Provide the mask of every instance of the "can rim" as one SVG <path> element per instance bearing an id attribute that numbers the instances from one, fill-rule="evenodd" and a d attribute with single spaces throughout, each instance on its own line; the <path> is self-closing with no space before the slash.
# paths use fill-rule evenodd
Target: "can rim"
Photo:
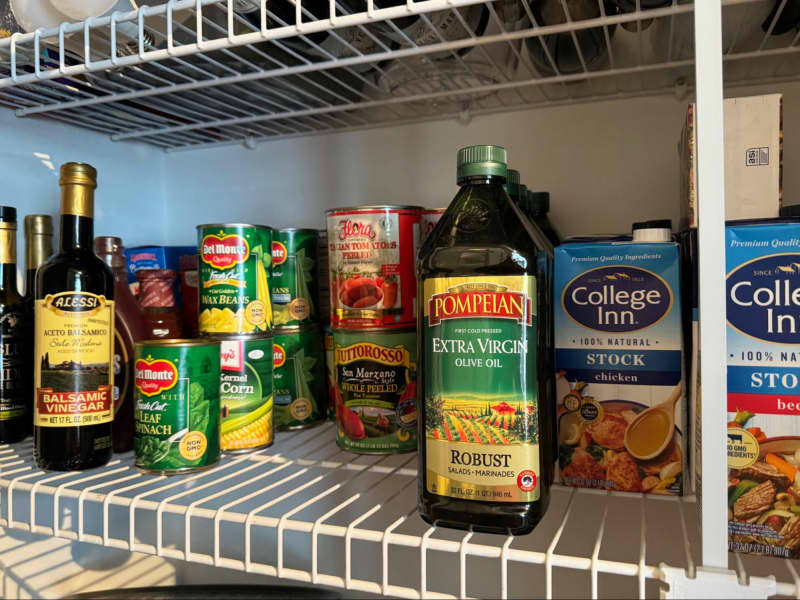
<path id="1" fill-rule="evenodd" d="M 285 326 L 273 328 L 272 332 L 274 337 L 278 335 L 287 335 L 301 333 L 316 330 L 321 332 L 321 328 L 318 323 L 310 323 L 296 326 Z"/>
<path id="2" fill-rule="evenodd" d="M 218 341 L 218 342 L 231 341 L 247 341 L 272 340 L 273 336 L 272 331 L 268 334 L 253 335 L 249 334 L 223 333 L 214 335 L 212 334 L 203 334 L 205 338 Z"/>
<path id="3" fill-rule="evenodd" d="M 385 205 L 373 205 L 351 206 L 334 208 L 326 210 L 326 215 L 330 215 L 339 212 L 349 211 L 348 212 L 382 209 L 403 209 L 424 210 L 423 206 L 415 205 L 394 205 L 389 204 Z"/>
<path id="4" fill-rule="evenodd" d="M 331 334 L 342 333 L 359 333 L 363 334 L 368 333 L 396 333 L 400 334 L 405 333 L 416 333 L 416 325 L 409 325 L 404 327 L 386 327 L 364 328 L 337 328 L 331 327 Z"/>
<path id="5" fill-rule="evenodd" d="M 287 228 L 272 228 L 273 232 L 281 233 L 288 232 L 305 232 L 317 234 L 321 231 L 313 228 L 301 228 L 289 227 Z"/>
<path id="6" fill-rule="evenodd" d="M 423 210 L 423 214 L 436 214 L 445 212 L 447 209 L 446 207 L 444 208 L 424 208 Z"/>
<path id="7" fill-rule="evenodd" d="M 179 338 L 177 339 L 157 339 L 143 340 L 134 342 L 134 347 L 153 346 L 162 346 L 167 347 L 182 346 L 212 346 L 221 344 L 219 340 L 198 338 L 191 339 L 187 338 Z"/>
<path id="8" fill-rule="evenodd" d="M 262 229 L 271 231 L 273 228 L 267 225 L 247 223 L 241 223 L 236 222 L 232 223 L 212 223 L 202 224 L 196 225 L 196 229 L 215 227 L 246 227 L 258 229 Z"/>

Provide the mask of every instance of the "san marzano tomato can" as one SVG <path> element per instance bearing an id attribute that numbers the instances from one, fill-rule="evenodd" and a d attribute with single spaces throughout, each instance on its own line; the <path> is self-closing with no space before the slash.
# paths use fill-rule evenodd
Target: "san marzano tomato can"
<path id="1" fill-rule="evenodd" d="M 416 329 L 384 330 L 333 330 L 335 379 L 334 388 L 338 428 L 337 443 L 342 448 L 356 453 L 390 454 L 414 451 L 417 447 Z"/>
<path id="2" fill-rule="evenodd" d="M 331 323 L 334 328 L 401 328 L 416 324 L 416 303 L 415 254 L 419 245 L 421 207 L 385 205 L 334 209 L 327 211 L 331 310 Z"/>

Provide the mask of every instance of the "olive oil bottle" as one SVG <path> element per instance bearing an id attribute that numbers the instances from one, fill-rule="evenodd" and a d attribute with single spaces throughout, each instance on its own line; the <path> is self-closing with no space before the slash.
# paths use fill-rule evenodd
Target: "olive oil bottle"
<path id="1" fill-rule="evenodd" d="M 541 350 L 547 347 L 547 329 L 540 326 L 540 314 L 547 314 L 546 299 L 539 291 L 546 288 L 530 226 L 503 188 L 507 176 L 506 151 L 500 146 L 472 146 L 458 150 L 457 171 L 460 190 L 421 249 L 418 262 L 418 324 L 420 388 L 419 511 L 424 520 L 437 525 L 477 531 L 519 535 L 531 531 L 541 519 L 547 507 L 553 475 L 553 404 L 543 393 L 546 364 Z"/>
<path id="2" fill-rule="evenodd" d="M 66 163 L 60 168 L 61 206 L 59 251 L 37 270 L 35 301 L 35 344 L 34 455 L 39 468 L 61 471 L 92 468 L 107 463 L 112 452 L 114 325 L 114 278 L 108 266 L 93 253 L 93 209 L 97 175 L 94 167 L 81 163 Z"/>

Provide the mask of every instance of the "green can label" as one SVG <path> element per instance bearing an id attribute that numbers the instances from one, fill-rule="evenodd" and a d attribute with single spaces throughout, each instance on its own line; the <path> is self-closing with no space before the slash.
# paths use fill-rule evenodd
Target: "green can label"
<path id="1" fill-rule="evenodd" d="M 271 337 L 254 339 L 227 339 L 221 341 L 220 352 L 220 401 L 222 409 L 221 449 L 225 451 L 236 451 L 267 446 L 273 442 L 273 341 Z"/>
<path id="2" fill-rule="evenodd" d="M 136 466 L 145 470 L 166 472 L 196 469 L 212 465 L 218 461 L 220 453 L 219 439 L 220 433 L 219 373 L 220 369 L 219 342 L 206 344 L 136 344 L 135 376 L 136 396 L 134 445 Z"/>
<path id="3" fill-rule="evenodd" d="M 325 418 L 324 387 L 325 382 L 322 337 L 318 328 L 296 332 L 276 332 L 273 341 L 275 417 L 275 428 L 279 430 L 298 428 L 314 425 Z"/>
<path id="4" fill-rule="evenodd" d="M 231 225 L 198 225 L 198 239 L 200 287 L 199 294 L 199 331 L 204 334 L 270 332 L 272 325 L 272 311 L 269 290 L 269 273 L 271 261 L 271 230 L 265 226 Z"/>
<path id="5" fill-rule="evenodd" d="M 425 436 L 426 468 L 424 484 L 429 493 L 461 499 L 500 502 L 530 502 L 538 500 L 541 488 L 540 477 L 537 383 L 535 278 L 531 276 L 481 276 L 426 279 L 423 285 L 423 348 L 425 352 Z"/>
<path id="6" fill-rule="evenodd" d="M 335 393 L 338 429 L 337 444 L 346 450 L 369 453 L 397 453 L 417 450 L 416 331 L 381 333 L 366 331 L 346 331 L 336 330 L 334 336 Z"/>
<path id="7" fill-rule="evenodd" d="M 298 326 L 319 321 L 317 281 L 317 262 L 319 238 L 317 230 L 290 230 L 274 231 L 272 243 L 272 263 L 270 287 L 274 323 L 275 327 L 290 326 Z"/>

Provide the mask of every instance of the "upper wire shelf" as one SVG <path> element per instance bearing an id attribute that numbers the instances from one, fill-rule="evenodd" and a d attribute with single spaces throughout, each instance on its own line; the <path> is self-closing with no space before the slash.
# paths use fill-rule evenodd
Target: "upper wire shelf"
<path id="1" fill-rule="evenodd" d="M 532 107 L 666 93 L 687 94 L 693 86 L 694 52 L 693 3 L 679 0 L 369 0 L 174 0 L 29 32 L 17 31 L 0 40 L 0 104 L 15 108 L 18 116 L 42 115 L 109 134 L 114 140 L 136 139 L 170 150 L 301 136 L 452 117 L 467 121 L 474 115 Z M 725 81 L 730 85 L 794 77 L 800 73 L 800 15 L 788 0 L 723 0 Z M 116 6 L 134 6 L 133 0 L 118 0 Z M 772 58 L 767 70 L 763 58 Z"/>

